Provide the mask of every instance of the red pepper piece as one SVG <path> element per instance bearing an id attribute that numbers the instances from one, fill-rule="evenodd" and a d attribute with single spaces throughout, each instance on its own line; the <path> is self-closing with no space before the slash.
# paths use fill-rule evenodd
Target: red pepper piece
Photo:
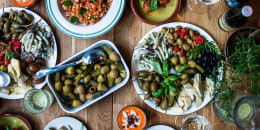
<path id="1" fill-rule="evenodd" d="M 197 44 L 203 44 L 204 43 L 204 39 L 202 37 L 198 36 L 194 36 L 193 38 L 193 42 L 194 40 L 195 44 L 199 45 Z"/>
<path id="2" fill-rule="evenodd" d="M 179 27 L 176 31 L 179 36 L 183 35 L 182 34 L 182 33 L 180 28 Z"/>
<path id="3" fill-rule="evenodd" d="M 186 56 L 185 51 L 183 47 L 181 47 L 181 57 L 182 57 Z"/>
<path id="4" fill-rule="evenodd" d="M 176 46 L 175 45 L 174 51 L 175 53 L 181 50 Z"/>

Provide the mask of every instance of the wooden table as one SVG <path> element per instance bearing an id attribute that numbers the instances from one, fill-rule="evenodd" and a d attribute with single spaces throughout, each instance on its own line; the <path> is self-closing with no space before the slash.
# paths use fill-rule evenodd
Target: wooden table
<path id="1" fill-rule="evenodd" d="M 181 128 L 182 120 L 189 115 L 177 116 L 167 115 L 156 111 L 145 104 L 137 94 L 134 88 L 131 80 L 129 80 L 127 84 L 120 89 L 100 101 L 77 113 L 71 114 L 66 113 L 61 109 L 56 101 L 55 101 L 53 105 L 44 112 L 42 114 L 36 115 L 29 114 L 23 107 L 23 100 L 10 100 L 0 99 L 1 103 L 0 108 L 0 115 L 5 113 L 18 114 L 24 116 L 31 124 L 34 130 L 41 130 L 52 120 L 58 117 L 65 116 L 69 116 L 74 117 L 84 122 L 88 129 L 92 130 L 119 129 L 117 122 L 117 118 L 118 114 L 123 107 L 130 105 L 135 105 L 141 107 L 146 113 L 148 120 L 146 127 L 147 128 L 151 126 L 160 124 L 164 125 L 168 125 L 179 130 Z M 130 68 L 130 64 L 134 47 L 145 34 L 156 26 L 146 24 L 138 20 L 134 15 L 130 7 L 130 0 L 126 0 L 126 4 L 124 13 L 121 19 L 116 26 L 104 35 L 93 39 L 83 40 L 69 37 L 57 29 L 50 20 L 47 13 L 45 5 L 45 0 L 39 0 L 40 2 L 34 7 L 30 9 L 37 13 L 45 19 L 53 28 L 56 38 L 58 46 L 58 63 L 61 62 L 94 43 L 100 40 L 106 39 L 115 43 Z M 181 10 L 177 16 L 170 21 L 187 22 L 196 25 L 202 28 L 214 38 L 221 49 L 223 49 L 226 41 L 231 34 L 231 32 L 225 32 L 220 29 L 218 25 L 218 19 L 221 14 L 228 9 L 229 9 L 225 3 L 225 0 L 222 0 L 213 6 L 208 13 L 201 14 L 197 14 L 190 11 L 189 10 L 186 4 L 186 0 L 183 0 Z M 211 123 L 214 130 L 222 130 L 226 129 L 230 130 L 239 129 L 235 126 L 227 125 L 221 122 L 215 115 L 211 104 L 208 104 L 207 106 L 191 114 L 198 114 L 206 117 Z M 257 20 L 260 15 L 260 4 L 259 0 L 251 0 L 250 3 L 254 9 L 254 14 L 249 19 L 246 26 L 250 26 L 257 27 Z M 5 6 L 8 7 L 13 6 L 9 0 L 0 0 L 5 2 Z M 46 84 L 45 89 L 49 89 Z"/>

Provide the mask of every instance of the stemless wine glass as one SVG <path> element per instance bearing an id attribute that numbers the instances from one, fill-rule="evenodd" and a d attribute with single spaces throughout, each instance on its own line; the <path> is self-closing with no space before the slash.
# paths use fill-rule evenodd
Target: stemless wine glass
<path id="1" fill-rule="evenodd" d="M 221 0 L 187 0 L 187 4 L 189 9 L 193 12 L 198 13 L 204 13 L 208 11 L 211 5 L 212 5 L 220 1 Z"/>
<path id="2" fill-rule="evenodd" d="M 252 129 L 259 130 L 260 128 L 260 96 L 252 95 L 247 95 L 239 99 L 234 108 L 233 114 L 234 116 L 234 120 L 236 124 L 239 128 L 244 130 L 248 129 Z"/>

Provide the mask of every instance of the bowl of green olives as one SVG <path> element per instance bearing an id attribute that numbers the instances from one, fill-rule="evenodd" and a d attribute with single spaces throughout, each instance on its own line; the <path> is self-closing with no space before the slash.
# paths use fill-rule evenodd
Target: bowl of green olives
<path id="1" fill-rule="evenodd" d="M 126 84 L 130 76 L 129 70 L 125 62 L 120 53 L 116 47 L 111 41 L 103 40 L 96 43 L 80 52 L 68 59 L 59 64 L 60 65 L 66 64 L 72 62 L 81 58 L 87 51 L 98 48 L 103 50 L 106 55 L 106 61 L 104 64 L 100 64 L 88 65 L 84 63 L 75 66 L 69 67 L 65 69 L 55 73 L 47 76 L 49 86 L 59 104 L 64 111 L 68 113 L 75 113 L 87 107 L 101 99 L 112 93 Z"/>

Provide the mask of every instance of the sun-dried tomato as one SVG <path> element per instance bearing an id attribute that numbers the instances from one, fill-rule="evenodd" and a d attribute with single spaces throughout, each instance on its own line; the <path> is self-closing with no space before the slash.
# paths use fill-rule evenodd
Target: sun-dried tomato
<path id="1" fill-rule="evenodd" d="M 182 57 L 186 56 L 185 51 L 183 47 L 181 47 L 181 57 Z"/>
<path id="2" fill-rule="evenodd" d="M 200 36 L 195 36 L 194 35 L 193 40 L 195 43 L 195 44 L 199 45 L 197 44 L 203 44 L 204 43 L 204 39 Z"/>
<path id="3" fill-rule="evenodd" d="M 175 53 L 179 51 L 180 51 L 179 47 L 175 46 L 174 51 Z"/>

